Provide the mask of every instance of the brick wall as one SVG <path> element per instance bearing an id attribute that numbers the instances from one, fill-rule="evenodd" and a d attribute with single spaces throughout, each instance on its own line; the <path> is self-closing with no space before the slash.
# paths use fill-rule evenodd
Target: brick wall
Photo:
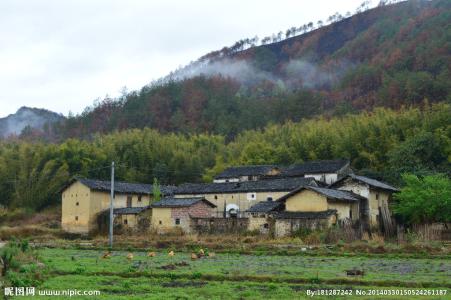
<path id="1" fill-rule="evenodd" d="M 191 217 L 200 218 L 208 218 L 214 215 L 214 208 L 205 203 L 206 202 L 201 201 L 189 207 L 185 207 L 173 208 L 171 210 L 171 217 L 175 227 L 175 219 L 180 219 L 180 223 L 177 227 L 181 228 L 188 233 L 192 231 L 191 224 Z"/>
<path id="2" fill-rule="evenodd" d="M 185 218 L 190 216 L 200 218 L 209 217 L 213 216 L 214 210 L 214 208 L 213 208 L 202 201 L 199 202 L 189 207 L 172 208 L 171 215 L 172 218 Z"/>

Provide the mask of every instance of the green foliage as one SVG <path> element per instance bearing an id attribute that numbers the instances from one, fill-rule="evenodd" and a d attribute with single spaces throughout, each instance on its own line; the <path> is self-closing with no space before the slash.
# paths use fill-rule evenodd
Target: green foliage
<path id="1" fill-rule="evenodd" d="M 8 272 L 13 265 L 14 267 L 15 261 L 15 256 L 18 254 L 19 250 L 16 245 L 14 241 L 12 243 L 5 246 L 1 249 L 0 253 L 0 257 L 2 264 L 2 276 L 5 276 Z"/>
<path id="2" fill-rule="evenodd" d="M 161 199 L 161 190 L 160 185 L 157 178 L 154 178 L 153 184 L 152 187 L 152 193 L 153 197 L 152 201 L 155 202 L 160 201 Z"/>
<path id="3" fill-rule="evenodd" d="M 298 123 L 289 122 L 283 125 L 269 125 L 263 130 L 245 131 L 226 147 L 220 162 L 222 167 L 233 165 L 250 164 L 289 164 L 318 159 L 329 159 L 341 157 L 350 159 L 353 168 L 357 170 L 372 170 L 377 177 L 396 184 L 402 183 L 399 177 L 399 172 L 422 173 L 444 172 L 448 169 L 451 156 L 451 134 L 450 130 L 451 106 L 446 104 L 431 105 L 422 110 L 418 109 L 405 109 L 398 112 L 386 109 L 378 109 L 374 112 L 329 119 L 322 118 L 302 121 Z"/>
<path id="4" fill-rule="evenodd" d="M 432 175 L 421 178 L 411 174 L 404 174 L 403 177 L 405 184 L 400 193 L 395 194 L 395 199 L 397 202 L 394 208 L 394 212 L 402 217 L 406 222 L 411 223 L 451 222 L 451 180 L 443 175 Z"/>

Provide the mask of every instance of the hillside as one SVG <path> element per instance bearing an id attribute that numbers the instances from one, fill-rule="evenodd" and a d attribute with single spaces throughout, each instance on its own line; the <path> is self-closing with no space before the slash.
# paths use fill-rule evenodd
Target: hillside
<path id="1" fill-rule="evenodd" d="M 49 133 L 50 124 L 61 121 L 65 119 L 62 115 L 43 109 L 25 107 L 21 107 L 15 114 L 12 114 L 4 118 L 0 118 L 0 138 L 23 134 L 24 136 L 27 135 Z"/>
<path id="2" fill-rule="evenodd" d="M 120 99 L 106 99 L 56 127 L 52 138 L 61 140 L 70 137 L 88 137 L 97 132 L 106 133 L 116 130 L 150 127 L 165 132 L 211 132 L 225 135 L 230 138 L 244 130 L 260 128 L 269 123 L 282 123 L 288 120 L 296 121 L 319 114 L 338 115 L 371 109 L 381 106 L 397 109 L 403 106 L 419 106 L 425 101 L 432 102 L 449 101 L 451 97 L 451 48 L 449 40 L 449 32 L 451 16 L 451 2 L 444 0 L 422 1 L 413 0 L 395 4 L 379 6 L 345 18 L 339 15 L 331 16 L 328 26 L 322 22 L 310 23 L 264 39 L 258 47 L 255 39 L 245 39 L 232 46 L 208 54 L 197 61 L 138 91 L 132 92 Z"/>

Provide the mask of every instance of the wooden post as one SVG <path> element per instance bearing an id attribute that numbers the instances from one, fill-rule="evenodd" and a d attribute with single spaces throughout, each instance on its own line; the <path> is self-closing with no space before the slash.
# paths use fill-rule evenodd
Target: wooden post
<path id="1" fill-rule="evenodd" d="M 109 247 L 112 248 L 113 246 L 113 220 L 114 216 L 113 212 L 114 208 L 113 202 L 114 198 L 114 167 L 115 165 L 113 160 L 111 167 L 111 181 L 110 200 L 110 209 L 109 228 Z"/>

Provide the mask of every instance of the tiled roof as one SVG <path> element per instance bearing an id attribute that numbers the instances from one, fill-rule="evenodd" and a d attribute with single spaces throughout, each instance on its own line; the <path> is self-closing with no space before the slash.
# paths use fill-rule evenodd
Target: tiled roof
<path id="1" fill-rule="evenodd" d="M 189 183 L 178 186 L 175 190 L 175 194 L 189 194 L 198 195 L 203 194 L 226 193 L 251 192 L 268 191 L 291 191 L 301 186 L 312 185 L 316 185 L 314 178 L 283 178 L 279 179 L 271 179 L 255 181 L 249 181 L 233 183 L 211 183 L 197 184 Z"/>
<path id="2" fill-rule="evenodd" d="M 283 169 L 280 175 L 287 177 L 292 177 L 301 176 L 307 174 L 330 173 L 334 173 L 338 171 L 347 165 L 350 161 L 343 159 L 337 160 L 329 160 L 309 161 L 302 164 L 297 165 L 293 165 Z"/>
<path id="3" fill-rule="evenodd" d="M 328 211 L 314 212 L 295 212 L 285 211 L 272 213 L 273 217 L 276 219 L 326 219 L 337 212 L 336 210 L 326 210 Z"/>
<path id="4" fill-rule="evenodd" d="M 216 207 L 216 205 L 214 204 L 202 197 L 184 198 L 177 198 L 167 197 L 169 198 L 164 198 L 161 200 L 152 204 L 151 207 L 159 208 L 160 207 L 186 207 L 191 206 L 201 201 L 202 201 L 211 206 L 212 207 Z"/>
<path id="5" fill-rule="evenodd" d="M 346 179 L 349 178 L 356 180 L 369 185 L 376 188 L 387 190 L 394 192 L 400 191 L 398 189 L 383 182 L 373 179 L 363 176 L 356 175 L 352 174 L 351 174 L 344 177 L 338 181 L 332 184 L 331 186 L 336 186 L 341 182 Z"/>
<path id="6" fill-rule="evenodd" d="M 138 214 L 145 210 L 149 208 L 149 206 L 144 206 L 146 207 L 131 207 L 119 208 L 115 208 L 113 211 L 113 213 L 117 215 L 126 214 Z"/>
<path id="7" fill-rule="evenodd" d="M 249 166 L 242 166 L 230 167 L 226 169 L 215 177 L 215 179 L 220 179 L 233 178 L 241 176 L 252 176 L 265 175 L 271 171 L 277 168 L 277 166 L 273 165 L 251 165 Z"/>
<path id="8" fill-rule="evenodd" d="M 327 188 L 317 187 L 309 187 L 308 189 L 315 191 L 329 198 L 332 198 L 337 200 L 341 200 L 354 201 L 356 202 L 362 199 L 363 197 L 354 193 L 349 191 L 345 191 Z"/>
<path id="9" fill-rule="evenodd" d="M 261 201 L 250 207 L 247 211 L 248 212 L 255 212 L 266 213 L 271 211 L 283 205 L 283 203 L 282 202 L 272 201 Z"/>
<path id="10" fill-rule="evenodd" d="M 352 193 L 353 192 L 339 190 L 328 188 L 319 187 L 311 186 L 304 186 L 306 187 L 301 187 L 296 189 L 285 195 L 276 200 L 277 201 L 284 201 L 296 194 L 305 189 L 311 190 L 321 194 L 327 197 L 327 198 L 331 198 L 335 200 L 339 200 L 356 202 L 359 201 L 364 198 L 359 195 Z"/>
<path id="11" fill-rule="evenodd" d="M 140 194 L 147 195 L 152 193 L 152 184 L 132 183 L 115 181 L 114 188 L 115 193 L 122 194 Z M 109 192 L 110 191 L 111 181 L 106 181 L 90 179 L 81 178 L 77 178 L 72 180 L 70 184 L 77 180 L 86 186 L 93 190 Z M 162 194 L 167 195 L 171 195 L 175 187 L 173 186 L 160 186 Z"/>

